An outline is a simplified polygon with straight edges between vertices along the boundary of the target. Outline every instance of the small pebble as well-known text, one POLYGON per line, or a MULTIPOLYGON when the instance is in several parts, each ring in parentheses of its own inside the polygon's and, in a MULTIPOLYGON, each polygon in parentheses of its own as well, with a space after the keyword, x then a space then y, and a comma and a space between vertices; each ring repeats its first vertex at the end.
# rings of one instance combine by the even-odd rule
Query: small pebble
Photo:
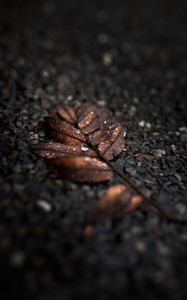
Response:
POLYGON ((144 121, 146 120, 142 120, 140 121, 139 121, 138 125, 143 128, 151 129, 149 128, 153 127, 151 125, 151 123, 144 121))
POLYGON ((166 154, 165 150, 161 149, 156 149, 152 152, 154 153, 156 157, 160 158, 164 155, 166 155, 166 154))
POLYGON ((139 241, 137 242, 136 242, 135 246, 137 250, 137 251, 141 253, 145 251, 146 247, 145 248, 145 243, 143 241, 139 241))
POLYGON ((98 36, 98 41, 99 43, 105 45, 103 44, 107 44, 109 40, 109 36, 105 33, 100 33, 98 36))
POLYGON ((181 203, 177 203, 175 207, 176 207, 176 210, 180 213, 178 214, 184 215, 186 212, 186 206, 185 205, 181 203))
POLYGON ((143 120, 139 121, 138 125, 143 128, 144 126, 145 128, 145 122, 146 121, 143 120))
POLYGON ((103 60, 103 64, 106 66, 110 66, 112 63, 112 54, 108 52, 106 53, 104 53, 102 58, 103 60))
POLYGON ((136 113, 136 109, 137 110, 135 106, 131 106, 129 110, 129 114, 132 118, 136 113))
POLYGON ((187 134, 187 127, 182 126, 182 127, 179 128, 179 131, 184 132, 186 132, 187 134))
POLYGON ((37 203, 38 207, 45 211, 46 212, 50 212, 52 209, 52 205, 50 203, 43 200, 39 200, 37 203))
POLYGON ((180 136, 181 143, 182 142, 187 142, 187 133, 182 133, 180 136))
POLYGON ((99 100, 98 103, 98 105, 103 106, 107 105, 106 104, 106 101, 102 100, 99 100))
POLYGON ((23 265, 25 257, 24 258, 24 253, 18 251, 18 252, 13 253, 11 257, 10 256, 10 261, 13 266, 16 267, 21 267, 23 265))

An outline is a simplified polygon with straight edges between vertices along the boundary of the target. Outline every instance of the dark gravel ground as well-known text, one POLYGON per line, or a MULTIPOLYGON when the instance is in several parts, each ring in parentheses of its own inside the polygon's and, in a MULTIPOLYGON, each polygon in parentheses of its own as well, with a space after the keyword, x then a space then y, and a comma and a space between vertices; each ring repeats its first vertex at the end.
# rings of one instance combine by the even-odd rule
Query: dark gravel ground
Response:
POLYGON ((145 204, 140 209, 125 217, 106 220, 98 225, 91 236, 85 237, 83 233, 83 224, 90 208, 108 184, 92 185, 78 185, 74 183, 60 180, 49 174, 43 160, 30 153, 28 145, 44 138, 43 118, 56 104, 64 101, 75 102, 91 99, 107 106, 114 111, 124 113, 124 124, 128 130, 126 151, 115 163, 125 170, 134 181, 148 192, 158 204, 185 219, 187 210, 185 156, 187 137, 186 109, 187 63, 186 59, 187 45, 185 1, 76 1, 46 1, 1 1, 0 18, 0 77, 1 133, 0 137, 1 167, 0 187, 1 191, 0 210, 0 277, 1 299, 29 299, 33 296, 37 299, 139 299, 187 299, 187 226, 178 224, 169 224, 163 220, 157 212, 145 204), (135 152, 144 153, 138 157, 134 157, 135 152))

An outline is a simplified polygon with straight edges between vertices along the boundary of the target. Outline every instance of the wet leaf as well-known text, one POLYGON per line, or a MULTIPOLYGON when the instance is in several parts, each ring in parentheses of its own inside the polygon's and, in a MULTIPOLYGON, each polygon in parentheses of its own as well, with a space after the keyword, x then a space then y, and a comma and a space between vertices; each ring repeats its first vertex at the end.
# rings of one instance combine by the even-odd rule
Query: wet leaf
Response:
POLYGON ((108 136, 102 141, 99 143, 98 148, 99 153, 103 156, 102 157, 109 161, 113 159, 120 154, 123 150, 125 145, 125 141, 124 136, 125 132, 121 124, 112 124, 114 125, 110 125, 107 132, 108 136))
POLYGON ((96 105, 92 103, 88 102, 89 103, 85 103, 79 107, 77 111, 78 119, 78 125, 81 130, 84 134, 88 134, 94 132, 94 131, 102 126, 108 117, 106 109, 99 107, 96 105))
POLYGON ((90 147, 85 146, 81 146, 81 155, 92 157, 98 158, 99 160, 98 154, 95 150, 88 148, 90 147))
POLYGON ((58 107, 57 108, 57 112, 62 119, 70 123, 74 124, 77 120, 77 119, 74 109, 70 106, 66 104, 64 104, 58 107))
POLYGON ((86 142, 86 140, 85 136, 81 133, 80 129, 77 128, 65 121, 58 120, 52 117, 47 117, 46 116, 45 121, 48 125, 50 127, 51 133, 51 134, 55 140, 61 142, 65 142, 72 145, 82 144, 82 142, 86 142))
POLYGON ((78 145, 68 145, 60 143, 50 142, 45 142, 47 143, 42 143, 31 147, 33 152, 38 155, 45 158, 49 158, 48 159, 66 156, 84 155, 83 156, 97 157, 98 156, 96 152, 93 150, 87 147, 78 145))
POLYGON ((108 180, 112 177, 112 173, 111 168, 102 160, 110 161, 122 152, 124 148, 124 128, 118 123, 114 123, 114 118, 110 119, 108 116, 108 112, 105 108, 100 107, 93 103, 87 102, 77 107, 76 109, 66 104, 59 106, 56 110, 60 118, 50 117, 46 117, 45 121, 50 131, 52 137, 55 142, 46 144, 44 143, 34 147, 32 151, 41 156, 50 159, 50 170, 54 171, 57 175, 67 179, 69 179, 81 182, 100 182, 108 180))
POLYGON ((42 143, 38 145, 35 145, 32 149, 34 153, 39 155, 42 157, 50 159, 69 155, 76 155, 81 154, 81 147, 78 145, 68 145, 59 143, 55 143, 51 142, 53 143, 42 143))
POLYGON ((108 118, 106 109, 99 107, 95 104, 87 102, 77 108, 76 111, 68 105, 64 105, 57 109, 62 118, 68 120, 72 123, 74 122, 74 126, 71 124, 65 121, 58 120, 54 118, 50 117, 45 118, 46 121, 50 128, 52 137, 57 141, 70 145, 79 145, 85 147, 88 145, 97 146, 97 150, 100 154, 105 160, 109 161, 113 159, 117 156, 123 151, 125 143, 124 137, 126 133, 124 129, 120 123, 112 123, 108 118), (89 138, 84 135, 89 133, 89 138))
POLYGON ((98 159, 89 157, 78 156, 74 157, 67 156, 61 158, 51 159, 49 162, 49 168, 51 172, 55 173, 59 177, 78 182, 87 183, 85 182, 96 183, 101 182, 109 180, 113 177, 113 172, 109 166, 105 163, 98 159))
POLYGON ((108 189, 102 197, 101 197, 93 208, 90 214, 88 223, 95 223, 99 221, 104 218, 116 213, 128 213, 136 208, 141 204, 142 200, 142 196, 137 195, 133 195, 132 189, 128 186, 120 184, 109 187, 108 189))
POLYGON ((94 133, 89 135, 89 141, 92 145, 97 146, 102 142, 103 142, 109 138, 111 133, 108 129, 108 127, 104 127, 103 129, 96 130, 94 133))
MULTIPOLYGON (((141 204, 143 198, 151 205, 155 208, 169 221, 183 222, 186 223, 186 220, 181 220, 174 217, 166 212, 153 201, 140 191, 139 192, 142 196, 133 194, 133 190, 138 191, 133 182, 116 168, 109 161, 117 157, 124 150, 126 132, 124 128, 120 123, 124 120, 122 115, 110 117, 106 109, 90 102, 87 102, 74 108, 66 104, 58 107, 55 111, 58 115, 58 119, 53 117, 49 117, 45 118, 46 123, 50 129, 51 137, 58 142, 47 143, 43 143, 36 146, 32 147, 32 151, 37 154, 48 159, 49 170, 62 178, 84 183, 95 183, 107 181, 111 179, 115 173, 123 179, 128 182, 131 187, 120 184, 110 187, 103 196, 98 201, 91 211, 84 234, 88 235, 91 233, 93 225, 102 219, 117 213, 128 213, 133 210, 141 204)), ((144 156, 148 160, 152 159, 148 155, 144 156)), ((141 155, 135 154, 135 158, 141 155)))

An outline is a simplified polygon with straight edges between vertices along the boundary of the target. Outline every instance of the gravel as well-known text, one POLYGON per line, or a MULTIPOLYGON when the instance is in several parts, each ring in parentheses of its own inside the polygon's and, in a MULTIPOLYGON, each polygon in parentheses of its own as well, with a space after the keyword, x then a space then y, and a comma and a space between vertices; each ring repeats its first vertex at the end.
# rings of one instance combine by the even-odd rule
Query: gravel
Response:
MULTIPOLYGON (((1 121, 0 136, 1 169, 0 184, 1 193, 0 208, 0 277, 1 299, 69 299, 158 299, 187 299, 186 281, 187 245, 186 225, 173 223, 168 224, 156 211, 145 203, 141 208, 126 216, 120 216, 105 220, 97 225, 90 236, 84 236, 84 223, 90 209, 109 184, 87 186, 61 180, 48 172, 45 162, 30 152, 29 145, 45 139, 45 130, 42 119, 51 112, 55 106, 65 101, 73 104, 80 103, 86 99, 91 99, 115 112, 124 116, 124 124, 127 129, 125 150, 115 162, 116 166, 122 169, 160 205, 180 217, 186 217, 187 204, 186 181, 186 145, 187 137, 186 106, 185 102, 187 81, 186 46, 186 30, 185 0, 178 3, 174 1, 135 1, 135 5, 130 1, 53 1, 29 1, 2 1, 0 24, 0 114, 1 121)), ((120 178, 115 177, 113 183, 121 182, 120 178)))

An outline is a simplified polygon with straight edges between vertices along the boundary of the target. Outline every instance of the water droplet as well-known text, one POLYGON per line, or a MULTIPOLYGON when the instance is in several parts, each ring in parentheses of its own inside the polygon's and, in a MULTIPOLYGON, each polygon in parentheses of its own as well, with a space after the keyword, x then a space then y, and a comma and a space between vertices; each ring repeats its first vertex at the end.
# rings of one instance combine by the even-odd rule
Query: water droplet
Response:
POLYGON ((84 160, 86 161, 90 161, 90 157, 85 157, 84 160))
POLYGON ((88 147, 82 146, 81 149, 83 151, 88 151, 90 149, 88 147))
POLYGON ((103 164, 102 162, 103 167, 107 167, 107 164, 103 162, 103 164))

